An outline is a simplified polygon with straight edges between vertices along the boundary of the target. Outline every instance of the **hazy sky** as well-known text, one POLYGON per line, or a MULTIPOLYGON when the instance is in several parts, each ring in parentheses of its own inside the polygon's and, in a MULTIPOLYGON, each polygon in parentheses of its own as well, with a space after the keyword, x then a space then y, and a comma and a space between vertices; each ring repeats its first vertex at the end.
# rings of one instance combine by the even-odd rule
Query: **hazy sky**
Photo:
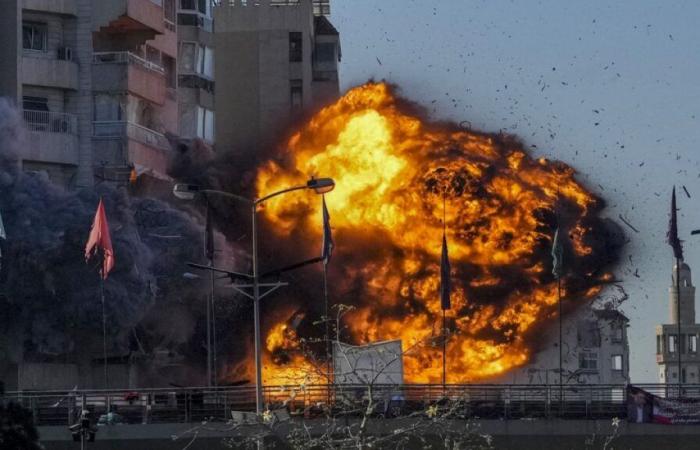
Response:
POLYGON ((700 228, 700 49, 700 1, 610 1, 400 0, 332 0, 332 20, 341 33, 342 51, 341 81, 343 90, 373 77, 399 83, 405 95, 432 109, 435 119, 469 120, 473 127, 489 131, 507 130, 520 136, 535 154, 561 160, 575 167, 588 187, 610 201, 605 214, 616 219, 620 213, 639 230, 637 234, 622 224, 631 239, 617 274, 631 298, 621 307, 630 319, 631 373, 633 382, 657 382, 654 325, 668 321, 668 294, 672 264, 672 250, 665 244, 670 192, 674 183, 679 186, 680 227, 688 262, 700 278, 700 236, 690 237, 690 230, 700 228), (681 186, 685 185, 693 198, 686 197, 681 186))

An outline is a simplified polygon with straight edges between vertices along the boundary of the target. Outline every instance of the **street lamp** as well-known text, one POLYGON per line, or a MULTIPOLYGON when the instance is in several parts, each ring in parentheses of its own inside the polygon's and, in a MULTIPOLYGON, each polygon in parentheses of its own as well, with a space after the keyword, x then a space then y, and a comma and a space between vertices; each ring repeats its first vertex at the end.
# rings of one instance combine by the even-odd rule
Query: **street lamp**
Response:
POLYGON ((184 200, 193 200, 197 194, 208 195, 217 195, 241 202, 251 207, 252 241, 252 276, 244 276, 250 279, 252 284, 234 284, 233 287, 239 292, 253 300, 254 308, 254 337, 256 380, 256 414, 263 414, 262 353, 260 315, 260 299, 283 285, 279 283, 261 285, 258 267, 257 244, 257 224, 256 214, 258 205, 274 197, 293 191, 309 189, 320 195, 330 192, 335 188, 335 181, 330 178, 311 178, 304 184, 280 190, 253 200, 231 193, 217 190, 205 189, 198 185, 190 184, 176 184, 173 189, 173 194, 178 198, 184 200), (260 287, 266 287, 270 289, 261 294, 260 287), (242 288, 252 288, 252 295, 247 292, 242 288))

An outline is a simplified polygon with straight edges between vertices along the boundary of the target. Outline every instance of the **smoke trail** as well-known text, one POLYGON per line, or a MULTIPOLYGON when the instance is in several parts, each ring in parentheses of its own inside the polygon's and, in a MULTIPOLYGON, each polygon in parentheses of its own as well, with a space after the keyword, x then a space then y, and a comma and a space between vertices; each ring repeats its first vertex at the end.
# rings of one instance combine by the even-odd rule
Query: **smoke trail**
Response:
MULTIPOLYGON (((44 175, 21 172, 18 155, 25 144, 19 115, 5 102, 0 100, 0 208, 7 233, 0 282, 0 332, 9 337, 0 350, 12 360, 41 360, 61 355, 61 361, 74 361, 101 352, 101 308, 98 296, 97 260, 87 265, 82 254, 99 197, 104 200, 116 255, 116 265, 105 285, 107 304, 107 328, 110 353, 123 355, 142 349, 149 353, 158 348, 183 354, 196 366, 202 359, 204 294, 208 291, 205 282, 182 277, 186 261, 202 262, 202 222, 158 199, 130 197, 125 189, 101 185, 92 190, 67 191, 52 184, 44 175)), ((220 235, 218 249, 225 248, 220 235)))

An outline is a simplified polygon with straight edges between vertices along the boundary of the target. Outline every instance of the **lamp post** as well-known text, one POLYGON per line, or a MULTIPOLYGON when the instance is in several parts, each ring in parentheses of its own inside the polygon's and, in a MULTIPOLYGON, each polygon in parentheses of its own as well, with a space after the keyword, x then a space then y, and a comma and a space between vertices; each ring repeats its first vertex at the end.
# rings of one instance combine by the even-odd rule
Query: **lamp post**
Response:
POLYGON ((197 194, 208 195, 219 195, 248 205, 251 209, 252 243, 252 275, 238 274, 242 278, 248 280, 251 284, 233 284, 234 289, 253 300, 254 312, 254 338, 256 381, 256 411, 258 415, 263 412, 262 353, 260 314, 260 300, 283 285, 282 283, 260 283, 260 277, 258 265, 257 230, 257 206, 274 197, 294 191, 309 189, 320 195, 332 191, 335 187, 335 181, 330 178, 311 178, 304 184, 280 190, 253 200, 232 193, 216 190, 205 189, 198 185, 186 184, 176 184, 173 189, 173 194, 178 198, 185 200, 193 200, 197 194), (244 288, 252 288, 252 295, 244 290, 244 288), (261 287, 268 288, 265 292, 260 292, 261 287))

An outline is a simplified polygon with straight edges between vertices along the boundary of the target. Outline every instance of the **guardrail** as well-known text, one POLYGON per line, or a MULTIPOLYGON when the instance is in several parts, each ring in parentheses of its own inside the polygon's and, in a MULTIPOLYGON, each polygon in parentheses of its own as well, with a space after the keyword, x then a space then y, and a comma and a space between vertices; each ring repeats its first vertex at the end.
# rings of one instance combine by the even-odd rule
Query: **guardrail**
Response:
MULTIPOLYGON (((626 385, 430 385, 378 385, 372 387, 372 398, 376 405, 376 417, 388 417, 424 411, 435 402, 454 401, 459 407, 459 414, 466 418, 513 420, 547 418, 580 419, 596 419, 625 418, 627 414, 626 385)), ((183 423, 210 420, 227 421, 234 411, 255 411, 255 386, 240 386, 235 387, 113 390, 38 391, 8 392, 2 398, 3 402, 15 401, 30 409, 37 425, 65 425, 74 423, 81 410, 86 409, 97 419, 109 412, 116 413, 124 423, 183 423)), ((323 415, 329 406, 334 413, 349 415, 365 409, 369 398, 369 387, 364 385, 309 385, 305 386, 264 386, 264 400, 270 409, 285 407, 293 414, 308 416, 323 415)), ((636 385, 656 395, 667 397, 677 394, 678 386, 664 385, 636 385)), ((687 398, 700 398, 700 385, 683 385, 683 395, 687 398)))
POLYGON ((47 111, 27 110, 23 110, 23 118, 28 129, 32 131, 38 131, 67 134, 77 134, 77 117, 71 114, 47 111))
POLYGON ((129 138, 150 146, 166 150, 170 149, 170 144, 166 137, 162 134, 141 125, 135 123, 124 121, 93 121, 93 137, 102 138, 129 138))
POLYGON ((161 74, 165 74, 165 69, 161 66, 145 59, 133 53, 126 51, 119 52, 97 52, 93 53, 93 64, 132 64, 161 74))

